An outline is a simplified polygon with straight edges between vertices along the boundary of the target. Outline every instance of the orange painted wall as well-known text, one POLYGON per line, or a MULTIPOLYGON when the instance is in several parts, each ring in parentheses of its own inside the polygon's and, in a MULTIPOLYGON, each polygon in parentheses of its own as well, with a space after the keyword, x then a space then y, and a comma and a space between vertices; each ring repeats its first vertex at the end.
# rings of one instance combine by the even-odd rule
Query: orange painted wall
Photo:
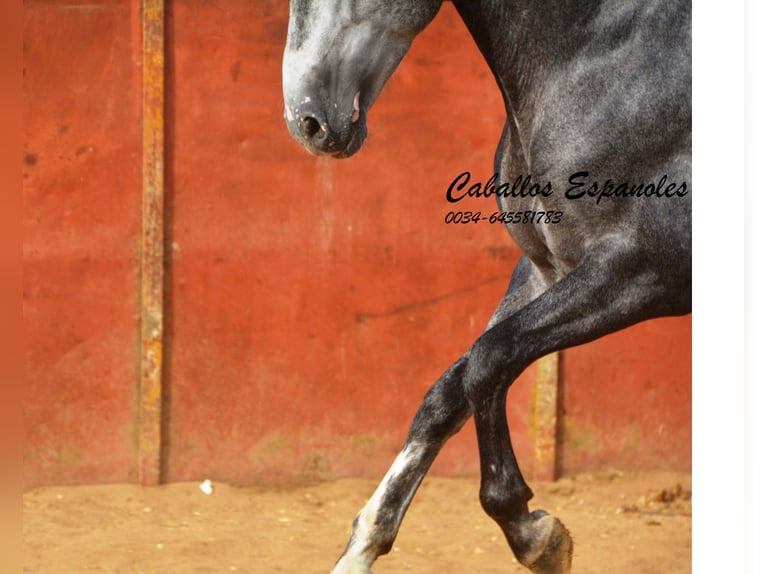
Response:
POLYGON ((140 43, 137 2, 62 4, 58 2, 25 2, 24 35, 24 139, 22 155, 24 216, 23 299, 25 357, 26 423, 24 477, 26 485, 130 480, 134 461, 134 390, 137 380, 137 255, 140 221, 140 43))
MULTIPOLYGON (((379 476, 389 464, 427 387, 478 335, 503 292, 519 252, 499 225, 446 226, 445 187, 465 169, 487 178, 505 115, 494 81, 450 4, 418 39, 369 116, 369 137, 361 153, 347 161, 311 157, 289 138, 281 116, 281 56, 286 27, 286 2, 168 2, 167 202, 165 479, 173 481, 202 478, 243 482, 291 482, 346 475, 379 476)), ((137 380, 137 236, 140 219, 140 42, 136 1, 123 0, 71 11, 49 2, 27 2, 25 26, 25 308, 28 386, 26 484, 135 481, 135 387, 137 380)), ((600 466, 690 468, 690 318, 654 321, 563 355, 561 374, 564 390, 563 470, 570 473, 600 466)), ((509 410, 515 448, 525 470, 530 470, 531 372, 510 389, 509 410)), ((436 461, 435 473, 472 474, 479 469, 470 422, 436 461)), ((472 209, 493 209, 478 201, 472 209)))
POLYGON ((583 346, 567 350, 562 358, 563 399, 563 440, 560 450, 562 471, 569 474, 603 467, 622 468, 691 470, 691 316, 648 321, 583 346))

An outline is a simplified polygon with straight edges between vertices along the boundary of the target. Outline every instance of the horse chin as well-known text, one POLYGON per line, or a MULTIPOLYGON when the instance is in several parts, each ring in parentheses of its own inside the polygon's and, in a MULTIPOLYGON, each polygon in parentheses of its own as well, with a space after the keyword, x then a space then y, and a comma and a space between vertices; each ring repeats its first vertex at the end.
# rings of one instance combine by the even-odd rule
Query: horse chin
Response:
POLYGON ((332 157, 338 159, 342 159, 350 157, 357 153, 361 149, 367 134, 366 126, 363 122, 355 124, 354 130, 352 131, 350 139, 344 148, 337 152, 332 154, 332 157))

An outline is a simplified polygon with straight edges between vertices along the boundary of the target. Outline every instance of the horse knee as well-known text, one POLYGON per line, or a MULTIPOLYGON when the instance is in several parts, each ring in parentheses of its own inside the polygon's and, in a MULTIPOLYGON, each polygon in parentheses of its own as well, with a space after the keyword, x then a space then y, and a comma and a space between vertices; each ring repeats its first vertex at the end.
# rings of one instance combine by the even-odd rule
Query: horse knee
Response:
POLYGON ((486 398, 494 397, 499 390, 504 389, 510 384, 508 366, 512 363, 511 346, 503 341, 496 331, 492 329, 481 336, 472 346, 467 362, 463 379, 463 391, 467 399, 474 404, 481 404, 486 398))

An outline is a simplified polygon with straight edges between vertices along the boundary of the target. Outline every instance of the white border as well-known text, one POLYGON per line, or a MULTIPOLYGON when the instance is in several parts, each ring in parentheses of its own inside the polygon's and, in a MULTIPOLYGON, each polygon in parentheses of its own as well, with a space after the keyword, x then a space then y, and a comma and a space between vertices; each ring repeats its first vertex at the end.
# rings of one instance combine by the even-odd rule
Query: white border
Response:
POLYGON ((743 350, 745 328, 743 307, 745 251, 744 244, 744 134, 743 83, 744 73, 743 41, 744 3, 709 3, 695 2, 693 6, 693 195, 693 449, 693 572, 743 572, 745 564, 743 549, 745 538, 743 468, 745 442, 744 437, 743 408, 745 399, 743 350))
POLYGON ((766 370, 763 366, 766 352, 766 338, 764 334, 764 306, 762 297, 766 296, 766 283, 764 279, 765 209, 763 182, 766 153, 764 142, 766 92, 764 88, 763 57, 766 52, 766 44, 763 26, 766 21, 766 10, 762 1, 747 0, 745 10, 745 186, 745 312, 745 481, 745 558, 746 572, 766 572, 766 557, 763 550, 763 528, 758 528, 758 518, 766 509, 764 490, 766 486, 766 473, 764 469, 764 437, 766 433, 766 414, 763 410, 766 405, 766 370))

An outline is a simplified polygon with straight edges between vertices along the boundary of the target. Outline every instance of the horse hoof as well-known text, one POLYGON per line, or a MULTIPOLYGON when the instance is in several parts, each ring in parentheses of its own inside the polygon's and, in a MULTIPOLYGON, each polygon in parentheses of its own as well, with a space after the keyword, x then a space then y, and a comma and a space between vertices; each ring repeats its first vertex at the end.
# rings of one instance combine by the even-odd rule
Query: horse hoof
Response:
POLYGON ((342 557, 336 564, 331 573, 332 574, 373 574, 373 572, 364 560, 357 556, 349 556, 347 555, 342 557))
POLYGON ((525 525, 525 539, 529 542, 522 556, 517 556, 520 562, 535 574, 570 574, 573 550, 573 541, 567 529, 560 520, 541 510, 537 510, 530 513, 531 521, 525 525))

